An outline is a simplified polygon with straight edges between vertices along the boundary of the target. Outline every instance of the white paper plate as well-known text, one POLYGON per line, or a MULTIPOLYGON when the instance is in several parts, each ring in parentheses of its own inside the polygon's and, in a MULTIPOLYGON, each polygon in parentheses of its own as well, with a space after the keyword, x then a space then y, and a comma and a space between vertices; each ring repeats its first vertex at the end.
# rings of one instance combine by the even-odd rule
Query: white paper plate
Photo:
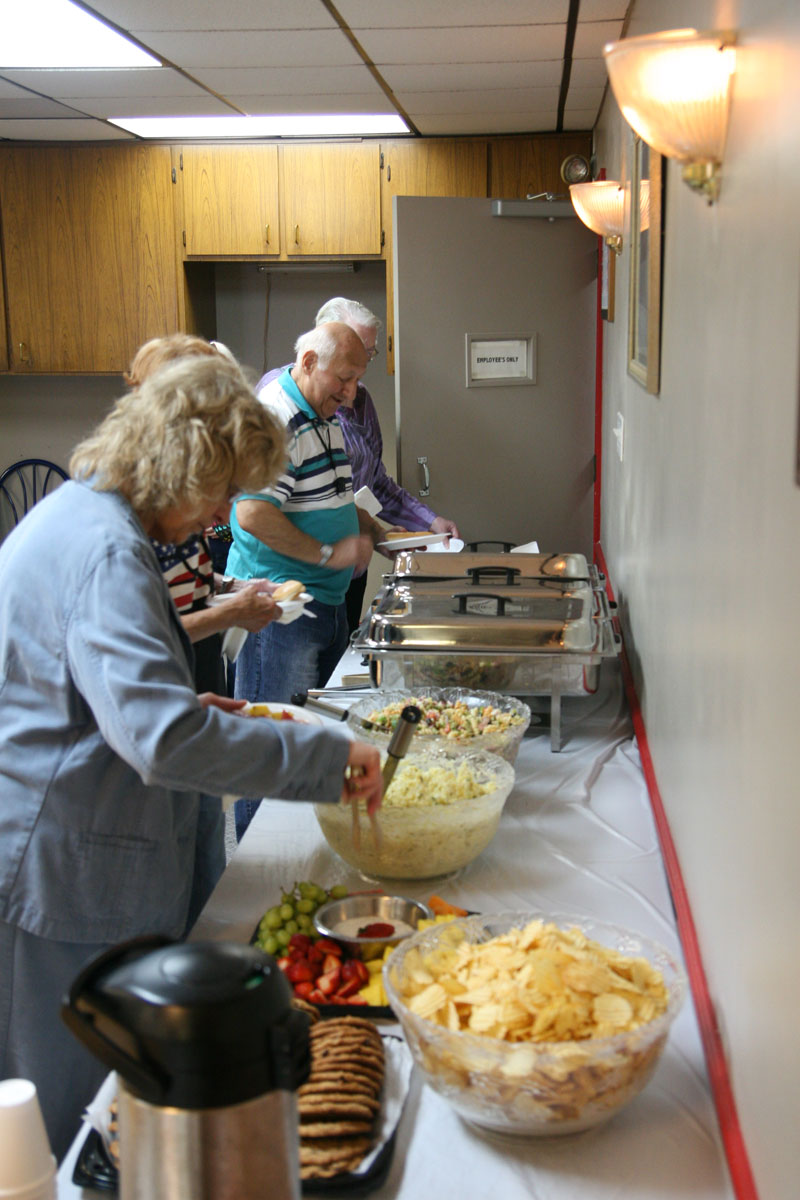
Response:
MULTIPOLYGON (((282 616, 276 619, 279 624, 289 624, 302 615, 304 608, 313 598, 309 593, 303 592, 296 599, 289 601, 275 601, 282 609, 282 616)), ((215 607, 230 599, 235 593, 230 592, 216 595, 208 598, 207 603, 209 607, 215 607)), ((315 613, 307 613, 308 617, 315 618, 315 613)))
MULTIPOLYGON (((253 716, 253 709, 258 709, 266 706, 272 713, 288 712, 294 720, 300 723, 315 725, 323 725, 323 718, 319 715, 309 711, 303 707, 281 702, 263 702, 255 704, 249 703, 239 711, 245 716, 253 716)), ((271 719, 266 717, 255 716, 255 719, 271 719)))
POLYGON ((400 538, 395 538, 380 542, 378 545, 396 550, 411 549, 426 546, 438 545, 445 541, 449 535, 445 533, 427 533, 429 534, 416 535, 400 538))

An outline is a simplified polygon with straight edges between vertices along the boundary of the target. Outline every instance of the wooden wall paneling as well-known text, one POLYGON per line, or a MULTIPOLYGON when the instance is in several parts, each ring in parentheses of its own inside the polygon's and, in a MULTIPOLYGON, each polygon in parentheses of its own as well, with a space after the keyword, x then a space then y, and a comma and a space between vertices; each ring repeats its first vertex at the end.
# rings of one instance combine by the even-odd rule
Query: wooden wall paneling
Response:
POLYGON ((542 192, 567 193, 569 188, 560 177, 560 165, 568 155, 576 153, 591 157, 591 132, 563 134, 543 134, 526 137, 493 138, 490 143, 489 176, 489 196, 493 198, 523 198, 529 194, 538 194, 542 192))

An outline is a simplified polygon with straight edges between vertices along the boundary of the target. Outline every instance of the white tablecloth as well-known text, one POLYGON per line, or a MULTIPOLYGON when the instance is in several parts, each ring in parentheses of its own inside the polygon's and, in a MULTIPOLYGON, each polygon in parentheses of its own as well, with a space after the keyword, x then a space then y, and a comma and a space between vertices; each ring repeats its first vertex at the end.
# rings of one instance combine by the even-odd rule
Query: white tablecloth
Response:
MULTIPOLYGON (((484 912, 539 907, 547 911, 583 911, 652 936, 681 955, 654 824, 617 665, 605 663, 598 695, 563 700, 563 750, 553 754, 547 730, 532 730, 523 741, 516 765, 517 777, 494 841, 473 865, 438 890, 463 907, 484 912)), ((675 1023, 659 1067, 644 1092, 607 1125, 567 1138, 495 1141, 472 1130, 415 1073, 399 1129, 392 1169, 383 1187, 371 1194, 378 1200, 476 1200, 491 1195, 508 1200, 720 1200, 732 1198, 693 1007, 690 997, 675 1023)), ((323 840, 310 805, 279 801, 264 801, 191 937, 248 941, 264 909, 274 904, 283 887, 304 879, 364 886, 358 874, 339 860, 323 840)), ((59 1197, 89 1196, 69 1184, 76 1146, 59 1175, 59 1197)), ((431 894, 431 885, 403 883, 403 893, 425 900, 431 894)), ((351 655, 339 672, 355 669, 351 655)))

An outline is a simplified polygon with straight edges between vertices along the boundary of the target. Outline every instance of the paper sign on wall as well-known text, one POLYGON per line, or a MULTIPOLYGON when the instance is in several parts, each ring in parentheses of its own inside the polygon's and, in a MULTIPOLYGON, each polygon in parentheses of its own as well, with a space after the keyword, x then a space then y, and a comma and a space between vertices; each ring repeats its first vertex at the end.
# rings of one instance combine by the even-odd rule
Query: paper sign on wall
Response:
POLYGON ((536 382, 535 334, 523 335, 513 334, 503 335, 466 334, 466 370, 468 387, 529 384, 536 382))

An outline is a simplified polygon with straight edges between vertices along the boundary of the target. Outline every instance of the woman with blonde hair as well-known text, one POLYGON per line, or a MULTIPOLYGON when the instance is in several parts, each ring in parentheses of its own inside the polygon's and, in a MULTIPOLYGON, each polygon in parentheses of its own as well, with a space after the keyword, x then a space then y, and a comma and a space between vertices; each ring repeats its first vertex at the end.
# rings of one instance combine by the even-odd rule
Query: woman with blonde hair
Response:
POLYGON ((373 812, 381 798, 379 755, 374 748, 349 740, 338 730, 237 717, 237 701, 195 692, 188 639, 170 599, 150 539, 179 542, 217 520, 227 520, 232 497, 241 489, 261 489, 275 477, 283 460, 282 438, 236 366, 218 357, 192 357, 168 364, 119 401, 97 430, 76 449, 71 464, 73 478, 33 507, 0 548, 0 671, 4 734, 0 745, 0 1075, 30 1078, 36 1083, 54 1152, 63 1155, 105 1071, 58 1021, 61 998, 85 962, 110 944, 155 931, 177 938, 185 932, 192 885, 200 792, 268 795, 336 803, 345 791, 358 790, 373 812))

